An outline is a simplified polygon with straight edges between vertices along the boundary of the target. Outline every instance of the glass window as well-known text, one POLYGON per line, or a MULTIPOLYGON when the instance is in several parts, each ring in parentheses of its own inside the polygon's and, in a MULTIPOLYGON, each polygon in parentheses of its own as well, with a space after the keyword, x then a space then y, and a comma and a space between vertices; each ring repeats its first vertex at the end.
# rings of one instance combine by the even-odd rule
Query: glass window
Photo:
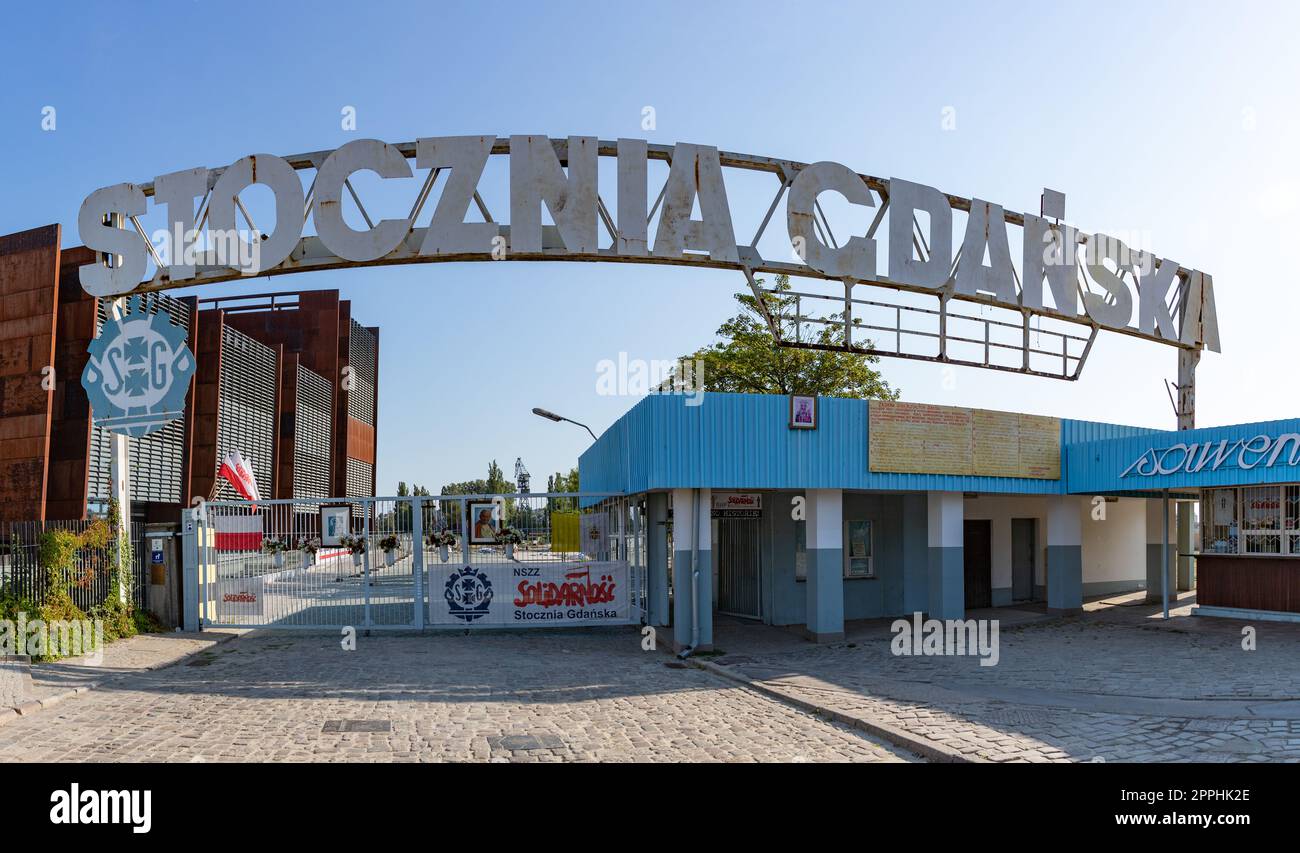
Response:
POLYGON ((1281 487, 1246 487, 1241 490, 1241 532, 1244 554, 1282 554, 1282 514, 1281 487))
POLYGON ((1202 514, 1202 551, 1208 553, 1227 553, 1234 554, 1239 552, 1239 534, 1237 520, 1237 491, 1233 489, 1214 489, 1206 492, 1203 499, 1202 514))
POLYGON ((852 578, 874 577, 872 531, 872 523, 867 520, 851 520, 845 522, 844 548, 845 560, 845 577, 852 578))

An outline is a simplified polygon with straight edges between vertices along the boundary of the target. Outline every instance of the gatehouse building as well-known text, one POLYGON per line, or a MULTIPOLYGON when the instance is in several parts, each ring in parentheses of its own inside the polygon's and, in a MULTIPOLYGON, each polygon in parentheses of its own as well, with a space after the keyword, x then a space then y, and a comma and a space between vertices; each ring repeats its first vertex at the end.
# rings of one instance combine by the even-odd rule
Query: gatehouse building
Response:
POLYGON ((647 523, 647 618, 652 625, 669 626, 678 646, 711 647, 715 613, 804 629, 817 642, 841 639, 846 621, 924 613, 940 619, 961 618, 978 609, 1039 601, 1053 612, 1079 611, 1087 598, 1144 590, 1152 601, 1196 587, 1200 614, 1300 619, 1300 420, 1174 431, 976 409, 855 399, 707 393, 701 406, 672 394, 649 395, 618 420, 580 457, 583 488, 623 492, 644 504, 647 523))

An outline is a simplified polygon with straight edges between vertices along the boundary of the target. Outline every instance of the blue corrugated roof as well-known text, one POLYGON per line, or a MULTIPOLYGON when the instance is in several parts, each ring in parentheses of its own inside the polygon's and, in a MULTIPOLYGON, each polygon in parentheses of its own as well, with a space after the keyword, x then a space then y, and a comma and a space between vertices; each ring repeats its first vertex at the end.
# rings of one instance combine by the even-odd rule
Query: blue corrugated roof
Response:
POLYGON ((580 475, 584 490, 635 492, 674 488, 783 489, 835 488, 861 490, 954 491, 1025 494, 1058 494, 1066 491, 1066 447, 1084 441, 1125 438, 1160 432, 1152 429, 1062 419, 1062 480, 870 472, 868 463, 869 401, 855 399, 819 398, 819 428, 808 431, 788 429, 788 397, 781 395, 710 393, 697 397, 703 404, 691 407, 682 395, 653 395, 645 397, 613 424, 580 459, 580 475))

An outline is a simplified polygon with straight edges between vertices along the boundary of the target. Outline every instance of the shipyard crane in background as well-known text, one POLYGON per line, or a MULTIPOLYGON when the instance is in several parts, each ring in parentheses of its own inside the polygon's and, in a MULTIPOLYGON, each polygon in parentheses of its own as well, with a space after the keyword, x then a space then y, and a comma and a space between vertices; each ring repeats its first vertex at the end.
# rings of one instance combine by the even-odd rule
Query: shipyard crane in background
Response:
POLYGON ((526 494, 530 493, 530 475, 527 469, 522 462, 522 457, 517 457, 514 471, 519 494, 526 494))

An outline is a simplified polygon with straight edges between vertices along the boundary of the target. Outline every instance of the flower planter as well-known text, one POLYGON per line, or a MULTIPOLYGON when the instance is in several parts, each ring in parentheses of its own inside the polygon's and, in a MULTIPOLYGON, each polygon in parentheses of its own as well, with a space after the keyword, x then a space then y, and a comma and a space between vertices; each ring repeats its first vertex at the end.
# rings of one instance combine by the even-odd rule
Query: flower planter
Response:
POLYGON ((273 564, 276 569, 283 569, 285 561, 283 552, 276 551, 273 555, 273 564))
POLYGON ((505 558, 508 560, 512 560, 514 555, 514 545, 509 543, 504 545, 505 558))
POLYGON ((363 553, 352 553, 352 560, 354 567, 359 569, 362 565, 363 553))
POLYGON ((451 545, 438 545, 438 556, 444 563, 451 559, 451 545))
POLYGON ((397 553, 395 549, 384 550, 385 564, 387 567, 391 567, 396 563, 397 553))
POLYGON ((304 568, 308 568, 314 566, 317 560, 317 556, 316 552, 304 552, 303 557, 303 564, 304 568))

